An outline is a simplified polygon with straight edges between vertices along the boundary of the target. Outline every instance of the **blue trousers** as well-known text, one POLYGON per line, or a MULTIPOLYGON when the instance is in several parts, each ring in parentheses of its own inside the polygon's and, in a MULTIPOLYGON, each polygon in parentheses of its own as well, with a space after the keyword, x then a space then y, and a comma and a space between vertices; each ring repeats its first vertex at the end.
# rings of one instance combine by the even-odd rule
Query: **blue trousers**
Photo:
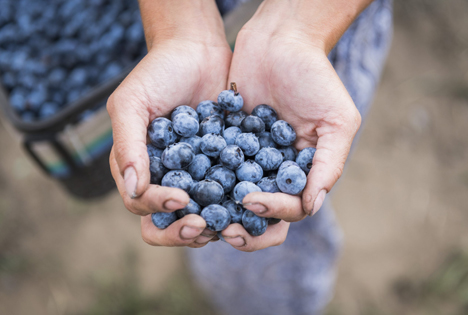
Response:
MULTIPOLYGON (((320 314, 332 297, 336 272, 336 265, 342 242, 341 232, 337 224, 329 200, 326 199, 320 211, 312 217, 308 217, 299 222, 292 223, 286 240, 282 245, 250 253, 241 252, 222 242, 211 243, 200 249, 187 249, 193 276, 222 314, 260 315, 265 314, 285 315, 320 314)), ((356 19, 329 55, 330 60, 354 101, 364 119, 371 103, 391 41, 392 29, 392 0, 376 0, 356 19)), ((217 1, 222 12, 232 9, 240 1, 217 1)))

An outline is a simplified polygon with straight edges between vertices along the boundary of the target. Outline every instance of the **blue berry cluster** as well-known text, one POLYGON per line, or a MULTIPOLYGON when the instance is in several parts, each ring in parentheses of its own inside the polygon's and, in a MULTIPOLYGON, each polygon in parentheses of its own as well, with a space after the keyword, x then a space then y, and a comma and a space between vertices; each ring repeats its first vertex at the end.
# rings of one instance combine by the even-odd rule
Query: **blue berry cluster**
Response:
POLYGON ((55 114, 68 104, 78 99, 93 87, 115 77, 146 53, 146 45, 137 0, 52 0, 0 0, 0 81, 9 94, 10 104, 24 121, 33 121, 45 119, 55 114))
POLYGON ((242 204, 243 197, 252 192, 281 192, 293 195, 301 193, 306 184, 306 175, 311 167, 316 148, 307 148, 298 153, 292 145, 297 137, 294 129, 285 121, 279 120, 276 111, 270 106, 263 104, 254 108, 251 115, 242 111, 243 99, 233 84, 232 89, 221 92, 216 102, 204 101, 198 104, 196 110, 186 105, 177 106, 171 114, 171 120, 161 117, 152 121, 148 129, 148 135, 151 142, 147 147, 150 160, 151 184, 155 184, 183 189, 191 196, 190 202, 185 208, 172 213, 154 213, 152 217, 153 223, 162 230, 178 219, 188 214, 197 214, 204 218, 207 223, 207 228, 213 231, 223 231, 230 223, 240 223, 253 236, 262 235, 269 224, 275 224, 281 221, 274 218, 263 218, 244 208, 242 204))

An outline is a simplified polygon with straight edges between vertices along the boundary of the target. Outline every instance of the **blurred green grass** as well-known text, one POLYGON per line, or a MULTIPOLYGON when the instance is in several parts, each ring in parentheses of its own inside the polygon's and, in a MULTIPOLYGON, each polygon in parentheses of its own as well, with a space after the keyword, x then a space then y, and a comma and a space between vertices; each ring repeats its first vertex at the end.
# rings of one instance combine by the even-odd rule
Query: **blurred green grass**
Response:
POLYGON ((147 292, 143 292, 136 277, 138 264, 131 250, 127 253, 126 261, 127 267, 125 272, 118 277, 113 277, 110 279, 94 279, 92 284, 96 292, 94 302, 88 309, 79 313, 74 313, 69 315, 152 315, 156 314, 173 315, 214 315, 216 314, 211 307, 205 297, 193 283, 186 267, 183 268, 171 278, 161 294, 154 296, 149 296, 147 292))
POLYGON ((461 315, 468 314, 468 251, 455 250, 448 256, 438 269, 437 269, 426 279, 421 280, 401 279, 395 282, 393 288, 395 294, 401 303, 420 310, 424 314, 434 314, 461 315))

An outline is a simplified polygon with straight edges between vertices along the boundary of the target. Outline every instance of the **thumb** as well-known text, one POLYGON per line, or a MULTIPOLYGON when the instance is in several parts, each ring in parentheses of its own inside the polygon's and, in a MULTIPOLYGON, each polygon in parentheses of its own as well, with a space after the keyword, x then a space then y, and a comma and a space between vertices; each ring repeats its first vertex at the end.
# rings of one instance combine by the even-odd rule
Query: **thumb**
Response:
POLYGON ((311 216, 319 210, 323 203, 327 193, 329 192, 341 176, 343 172, 344 166, 350 150, 351 145, 360 124, 360 116, 356 109, 357 114, 354 126, 347 128, 341 128, 337 129, 332 126, 324 126, 317 129, 318 139, 315 154, 313 160, 312 167, 308 175, 307 183, 302 196, 303 209, 305 213, 311 216))
POLYGON ((149 113, 144 114, 145 107, 140 104, 136 104, 138 100, 133 99, 127 95, 123 98, 118 88, 109 98, 107 105, 107 109, 111 119, 112 124, 114 147, 114 156, 119 169, 118 171, 123 179, 126 192, 132 199, 141 195, 147 188, 150 182, 149 161, 146 144, 147 127, 149 123, 149 113))

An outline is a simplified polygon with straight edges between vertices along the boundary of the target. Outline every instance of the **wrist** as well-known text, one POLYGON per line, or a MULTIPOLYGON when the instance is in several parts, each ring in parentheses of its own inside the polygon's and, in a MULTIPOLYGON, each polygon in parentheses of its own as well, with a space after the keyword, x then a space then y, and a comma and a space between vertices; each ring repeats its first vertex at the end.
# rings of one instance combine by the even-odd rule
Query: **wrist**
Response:
POLYGON ((296 39, 320 49, 326 54, 333 48, 341 36, 365 7, 370 4, 373 0, 332 0, 328 1, 292 0, 288 1, 280 0, 265 0, 244 29, 248 30, 263 33, 268 36, 287 37, 291 39, 296 39))
POLYGON ((188 41, 203 44, 209 46, 223 46, 227 45, 225 37, 223 22, 214 1, 208 0, 180 0, 176 1, 156 0, 139 0, 141 13, 148 49, 150 51, 155 44, 161 44, 167 41, 188 41))

